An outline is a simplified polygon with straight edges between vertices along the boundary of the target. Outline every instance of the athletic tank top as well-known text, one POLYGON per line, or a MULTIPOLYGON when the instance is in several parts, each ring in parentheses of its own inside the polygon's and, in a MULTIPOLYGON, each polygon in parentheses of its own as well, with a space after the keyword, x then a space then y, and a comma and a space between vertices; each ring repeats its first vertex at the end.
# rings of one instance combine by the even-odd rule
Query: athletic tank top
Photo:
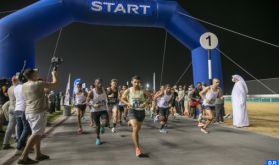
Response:
POLYGON ((164 95, 158 98, 157 101, 157 106, 161 108, 167 108, 171 107, 169 106, 169 102, 171 99, 173 95, 171 94, 169 95, 165 93, 167 92, 164 92, 164 95))
POLYGON ((113 105, 118 103, 118 90, 114 91, 110 88, 110 91, 107 93, 108 97, 108 103, 109 105, 113 105))
POLYGON ((210 87, 210 90, 206 93, 205 98, 204 102, 203 100, 203 105, 208 106, 215 106, 215 101, 218 96, 219 92, 219 90, 215 91, 210 87))
POLYGON ((104 89, 102 89, 102 94, 99 94, 97 93, 95 87, 93 90, 93 95, 94 95, 92 100, 92 104, 95 105, 93 104, 98 104, 102 105, 98 108, 94 107, 93 105, 91 111, 91 112, 106 111, 107 111, 108 107, 107 106, 107 95, 104 89))
POLYGON ((83 93, 77 93, 75 96, 75 105, 80 105, 85 104, 86 98, 83 93))
POLYGON ((144 108, 140 108, 139 106, 141 106, 139 105, 145 102, 144 92, 143 90, 135 91, 134 91, 132 87, 130 88, 129 89, 128 100, 130 105, 132 105, 132 109, 137 110, 144 110, 144 108))

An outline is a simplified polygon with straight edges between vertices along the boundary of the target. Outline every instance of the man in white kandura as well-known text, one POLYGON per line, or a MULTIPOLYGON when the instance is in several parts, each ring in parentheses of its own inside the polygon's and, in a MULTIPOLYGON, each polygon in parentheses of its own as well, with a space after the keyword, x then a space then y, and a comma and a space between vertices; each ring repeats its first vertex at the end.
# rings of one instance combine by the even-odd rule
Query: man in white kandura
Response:
POLYGON ((249 122, 248 115, 246 107, 246 102, 248 91, 247 85, 242 77, 238 75, 233 75, 232 78, 232 80, 235 84, 232 91, 232 100, 233 118, 233 123, 234 127, 240 128, 249 126, 249 122))

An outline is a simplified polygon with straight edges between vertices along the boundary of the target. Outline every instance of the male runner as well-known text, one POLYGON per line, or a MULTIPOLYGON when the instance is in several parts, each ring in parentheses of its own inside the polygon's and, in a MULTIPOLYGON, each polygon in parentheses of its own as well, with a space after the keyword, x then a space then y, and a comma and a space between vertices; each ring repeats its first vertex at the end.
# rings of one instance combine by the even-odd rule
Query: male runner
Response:
POLYGON ((126 90, 121 98, 121 101, 127 105, 129 109, 128 113, 129 123, 132 127, 132 138, 134 145, 136 149, 136 156, 139 157, 141 156, 141 152, 139 144, 139 132, 141 128, 142 122, 144 121, 145 117, 145 108, 148 95, 140 86, 140 77, 138 76, 133 76, 131 81, 132 85, 132 87, 126 90))

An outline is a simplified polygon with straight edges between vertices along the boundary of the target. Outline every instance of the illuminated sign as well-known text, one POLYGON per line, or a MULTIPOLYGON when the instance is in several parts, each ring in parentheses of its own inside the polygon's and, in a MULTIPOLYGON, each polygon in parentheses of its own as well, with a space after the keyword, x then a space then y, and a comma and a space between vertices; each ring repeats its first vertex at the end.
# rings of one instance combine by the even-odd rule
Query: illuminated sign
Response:
POLYGON ((151 3, 146 3, 134 2, 132 1, 128 3, 126 2, 114 1, 109 2, 107 1, 93 0, 91 4, 91 11, 96 12, 106 13, 126 15, 132 15, 151 16, 153 13, 153 7, 152 9, 151 3))

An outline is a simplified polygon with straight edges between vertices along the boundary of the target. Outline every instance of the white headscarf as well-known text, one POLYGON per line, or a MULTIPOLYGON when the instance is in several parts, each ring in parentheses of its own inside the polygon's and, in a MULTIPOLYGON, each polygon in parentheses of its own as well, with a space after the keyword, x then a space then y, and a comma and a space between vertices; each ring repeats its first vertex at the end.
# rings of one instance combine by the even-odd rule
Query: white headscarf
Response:
POLYGON ((243 87, 247 95, 248 93, 248 88, 245 81, 241 76, 237 75, 233 75, 232 77, 232 81, 236 83, 240 83, 243 87))

